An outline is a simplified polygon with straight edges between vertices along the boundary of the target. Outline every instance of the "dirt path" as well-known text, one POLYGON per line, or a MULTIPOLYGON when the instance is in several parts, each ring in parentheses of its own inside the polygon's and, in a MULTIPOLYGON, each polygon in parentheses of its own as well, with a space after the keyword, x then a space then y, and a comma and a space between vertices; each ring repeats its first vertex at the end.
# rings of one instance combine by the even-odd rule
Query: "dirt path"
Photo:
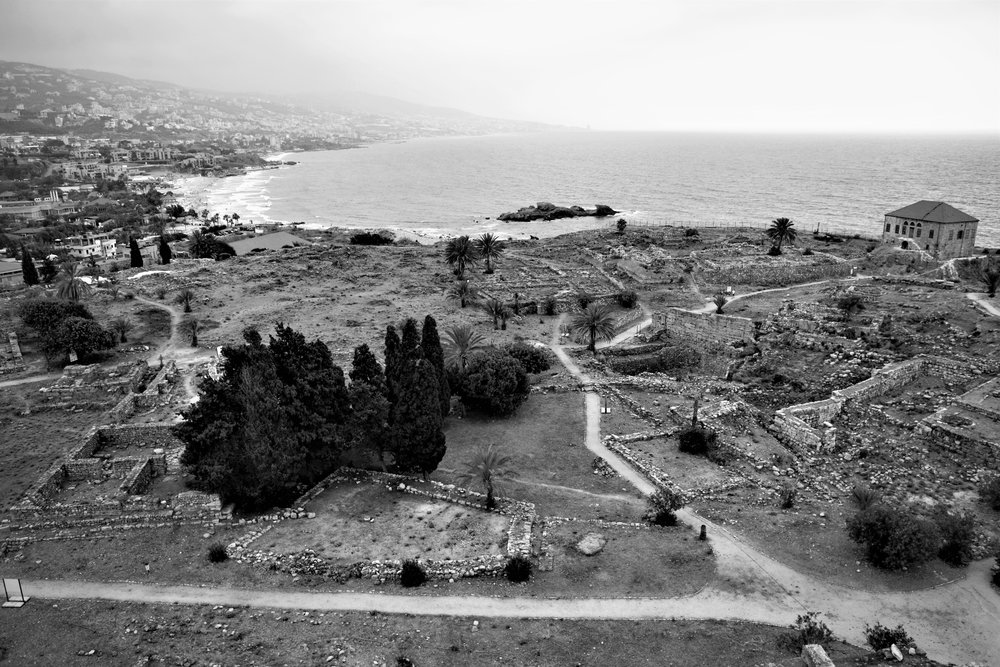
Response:
MULTIPOLYGON (((783 291, 805 287, 815 286, 833 282, 845 282, 862 280, 871 278, 871 276, 863 275, 859 275, 843 278, 834 278, 777 288, 770 288, 733 296, 732 298, 728 300, 726 306, 731 305, 739 300, 748 298, 762 294, 783 291)), ((701 307, 694 309, 689 309, 689 312, 702 313, 711 313, 715 312, 716 307, 714 303, 708 303, 701 307)))
MULTIPOLYGON (((169 338, 151 352, 147 363, 158 366, 161 359, 165 362, 172 360, 176 362, 178 369, 182 372, 183 384, 188 401, 194 400, 198 394, 193 382, 194 376, 192 368, 210 360, 213 356, 211 351, 191 346, 187 337, 182 328, 185 318, 181 309, 165 303, 152 300, 136 295, 135 300, 166 311, 171 315, 171 330, 169 338)), ((197 318, 197 313, 192 313, 190 317, 197 318)))
POLYGON ((988 299, 990 298, 984 293, 966 293, 966 297, 974 302, 978 306, 994 317, 1000 317, 1000 308, 988 299))
POLYGON ((53 381, 61 377, 61 373, 49 373, 47 374, 29 376, 10 380, 0 381, 0 388, 47 381, 53 381))

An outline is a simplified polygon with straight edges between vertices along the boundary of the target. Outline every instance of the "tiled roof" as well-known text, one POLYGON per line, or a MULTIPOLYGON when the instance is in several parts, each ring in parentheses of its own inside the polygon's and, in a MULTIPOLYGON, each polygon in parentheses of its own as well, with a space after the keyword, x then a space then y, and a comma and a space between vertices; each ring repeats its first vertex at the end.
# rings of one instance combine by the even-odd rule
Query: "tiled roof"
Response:
POLYGON ((943 202, 923 200, 886 214, 893 217, 904 218, 937 223, 956 223, 979 222, 977 219, 943 202))

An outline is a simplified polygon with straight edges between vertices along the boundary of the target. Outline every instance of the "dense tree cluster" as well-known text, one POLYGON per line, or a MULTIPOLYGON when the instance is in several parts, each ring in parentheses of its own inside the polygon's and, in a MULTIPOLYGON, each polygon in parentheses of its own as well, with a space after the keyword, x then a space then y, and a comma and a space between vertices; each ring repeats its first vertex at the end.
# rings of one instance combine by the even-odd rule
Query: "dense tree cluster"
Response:
POLYGON ((45 298, 26 299, 19 307, 18 314, 26 326, 34 330, 40 337, 42 350, 49 365, 54 362, 67 363, 69 352, 73 352, 81 359, 88 358, 98 351, 115 348, 117 336, 93 320, 93 316, 86 307, 79 303, 69 300, 45 298))

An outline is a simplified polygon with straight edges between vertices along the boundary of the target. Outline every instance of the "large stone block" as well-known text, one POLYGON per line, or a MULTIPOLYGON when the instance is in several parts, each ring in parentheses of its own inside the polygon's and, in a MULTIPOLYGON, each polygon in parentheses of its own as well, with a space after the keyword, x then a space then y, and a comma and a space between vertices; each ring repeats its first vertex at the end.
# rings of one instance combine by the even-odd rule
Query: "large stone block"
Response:
POLYGON ((812 644, 810 645, 805 645, 800 656, 803 663, 806 667, 835 667, 835 665, 829 657, 821 645, 812 644))

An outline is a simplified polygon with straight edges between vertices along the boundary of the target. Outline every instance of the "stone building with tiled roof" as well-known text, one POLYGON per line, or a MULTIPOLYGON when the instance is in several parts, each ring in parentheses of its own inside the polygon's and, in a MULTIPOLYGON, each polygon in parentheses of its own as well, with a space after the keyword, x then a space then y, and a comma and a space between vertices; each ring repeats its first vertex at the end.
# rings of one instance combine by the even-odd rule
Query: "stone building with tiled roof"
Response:
POLYGON ((979 220, 943 202, 924 200, 885 214, 881 243, 897 245, 903 248, 924 250, 939 260, 974 255, 975 239, 979 220))

